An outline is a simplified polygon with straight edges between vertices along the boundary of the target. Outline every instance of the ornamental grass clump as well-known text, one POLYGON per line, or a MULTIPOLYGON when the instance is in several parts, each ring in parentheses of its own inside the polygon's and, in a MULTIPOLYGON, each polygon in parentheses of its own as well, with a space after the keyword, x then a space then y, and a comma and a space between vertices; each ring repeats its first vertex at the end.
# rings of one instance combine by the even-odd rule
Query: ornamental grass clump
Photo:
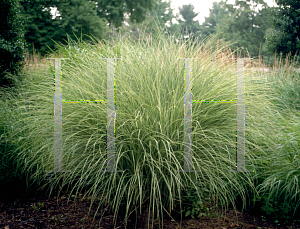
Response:
POLYGON ((128 38, 120 37, 115 43, 99 42, 95 45, 84 42, 73 43, 70 39, 67 46, 60 46, 59 54, 55 52, 51 57, 71 58, 62 62, 62 100, 106 100, 107 72, 107 59, 99 59, 106 57, 123 57, 115 60, 114 70, 115 78, 115 168, 124 172, 105 173, 107 159, 106 148, 106 103, 62 103, 63 169, 71 172, 57 173, 53 179, 48 181, 44 171, 53 169, 53 146, 54 142, 53 107, 53 88, 54 64, 52 59, 44 66, 26 70, 26 79, 19 83, 17 90, 3 93, 9 100, 6 104, 1 100, 2 105, 11 111, 4 114, 3 119, 10 120, 14 116, 14 121, 4 138, 20 146, 10 155, 28 177, 28 182, 36 182, 43 186, 60 191, 64 188, 76 195, 85 189, 85 196, 92 196, 91 205, 95 197, 102 197, 98 208, 106 206, 117 215, 124 216, 126 220, 136 211, 146 207, 151 215, 162 223, 164 214, 171 215, 171 210, 182 206, 181 199, 185 190, 193 189, 199 201, 204 203, 204 195, 208 193, 212 199, 216 200, 225 212, 230 202, 235 207, 235 197, 240 194, 245 202, 246 190, 250 187, 254 191, 253 176, 259 174, 263 162, 259 161, 273 145, 272 119, 268 120, 262 117, 274 117, 272 111, 275 106, 269 99, 273 96, 269 88, 269 84, 254 74, 245 77, 246 91, 246 169, 252 169, 254 173, 234 173, 229 171, 236 169, 236 103, 193 103, 192 112, 192 136, 193 170, 200 171, 196 173, 182 172, 184 161, 184 60, 176 57, 198 57, 192 60, 192 92, 193 100, 236 100, 236 61, 228 59, 234 54, 222 44, 209 44, 209 42, 176 42, 171 36, 167 37, 162 32, 154 36, 140 37, 139 41, 134 43, 128 38))
POLYGON ((273 115, 268 118, 272 127, 272 131, 273 147, 268 150, 264 150, 265 154, 259 157, 261 172, 255 176, 255 180, 260 180, 256 186, 258 195, 253 196, 253 200, 262 208, 257 211, 261 211, 264 216, 276 223, 285 224, 290 223, 294 220, 300 221, 300 188, 299 184, 300 168, 300 140, 300 89, 300 73, 295 70, 299 62, 295 62, 295 57, 292 64, 289 64, 289 57, 288 55, 284 64, 281 58, 278 61, 275 54, 275 61, 271 72, 263 75, 269 83, 273 95, 269 101, 277 106, 273 111, 273 115))

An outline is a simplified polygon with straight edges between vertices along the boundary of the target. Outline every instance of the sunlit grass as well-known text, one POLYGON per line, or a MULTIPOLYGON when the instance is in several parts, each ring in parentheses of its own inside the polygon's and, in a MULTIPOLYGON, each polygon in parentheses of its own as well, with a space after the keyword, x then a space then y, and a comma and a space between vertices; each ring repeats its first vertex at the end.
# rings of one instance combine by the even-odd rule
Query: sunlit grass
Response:
POLYGON ((255 191, 254 179, 264 179, 263 187, 275 187, 272 182, 276 179, 290 178, 285 186, 290 196, 298 194, 299 159, 299 114, 295 106, 292 111, 290 106, 294 93, 298 93, 295 80, 291 84, 287 77, 279 77, 274 73, 267 74, 247 71, 245 75, 246 119, 246 169, 253 169, 255 173, 232 173, 228 171, 235 169, 236 164, 236 104, 193 103, 192 115, 193 121, 193 169, 202 171, 193 175, 177 171, 183 170, 184 138, 184 61, 175 57, 201 57, 192 61, 193 100, 229 100, 236 99, 236 61, 227 59, 234 54, 222 44, 211 44, 207 41, 197 42, 176 43, 171 36, 167 38, 161 33, 154 37, 142 38, 136 43, 120 36, 118 41, 112 44, 99 42, 95 45, 83 42, 77 43, 69 40, 68 46, 61 47, 60 54, 53 54, 52 57, 72 58, 62 62, 62 91, 64 100, 106 100, 107 63, 102 57, 122 57, 122 60, 115 60, 115 96, 116 106, 115 135, 115 162, 117 170, 123 170, 123 173, 103 173, 106 167, 106 104, 76 104, 63 103, 63 169, 72 171, 58 174, 54 180, 47 181, 44 171, 53 169, 53 144, 54 140, 53 109, 53 79, 54 67, 53 60, 44 61, 45 65, 28 68, 24 71, 25 79, 15 91, 3 91, 4 98, 0 101, 4 108, 1 115, 6 130, 3 139, 13 142, 19 147, 7 157, 12 157, 23 172, 29 176, 29 181, 51 186, 59 190, 66 186, 77 194, 82 190, 87 189, 86 195, 103 197, 98 208, 108 203, 114 213, 128 217, 137 208, 144 204, 156 218, 163 220, 163 214, 168 214, 177 206, 181 206, 183 190, 194 189, 199 199, 203 201, 204 193, 209 193, 212 199, 217 200, 225 213, 229 203, 235 205, 235 197, 240 194, 245 202, 248 188, 255 191), (277 147, 284 142, 285 147, 277 147), (290 127, 286 128, 288 119, 290 127))

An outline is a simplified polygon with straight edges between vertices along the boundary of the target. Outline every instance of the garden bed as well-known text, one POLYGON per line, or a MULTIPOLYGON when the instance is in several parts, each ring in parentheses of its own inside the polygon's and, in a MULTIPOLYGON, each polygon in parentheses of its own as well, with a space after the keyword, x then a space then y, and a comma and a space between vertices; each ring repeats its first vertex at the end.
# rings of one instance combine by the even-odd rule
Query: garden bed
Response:
MULTIPOLYGON (((94 221, 93 218, 98 206, 98 200, 93 203, 90 214, 88 214, 90 205, 90 198, 75 201, 74 196, 68 201, 68 194, 61 194, 59 198, 54 194, 50 196, 41 194, 34 197, 26 197, 28 198, 17 197, 13 200, 2 202, 0 200, 0 227, 6 229, 29 228, 41 228, 45 229, 64 228, 88 228, 93 229, 95 228, 110 229, 116 228, 121 229, 125 228, 123 217, 118 217, 115 228, 113 220, 114 214, 110 212, 105 212, 99 227, 98 223, 101 217, 100 211, 98 212, 94 221)), ((210 218, 204 217, 192 219, 182 219, 181 228, 189 229, 206 228, 278 228, 300 228, 300 224, 295 226, 284 226, 276 225, 258 216, 250 215, 248 212, 237 209, 237 216, 232 208, 229 208, 225 216, 218 218, 215 215, 210 218)), ((164 228, 169 229, 180 229, 180 217, 173 217, 175 221, 169 217, 164 217, 164 228)), ((139 215, 137 220, 138 224, 136 228, 147 228, 146 217, 146 212, 143 217, 139 215)), ((135 218, 128 221, 128 228, 135 228, 135 218)), ((154 227, 149 228, 159 228, 158 220, 154 220, 154 227)), ((84 194, 78 194, 79 198, 84 194)))

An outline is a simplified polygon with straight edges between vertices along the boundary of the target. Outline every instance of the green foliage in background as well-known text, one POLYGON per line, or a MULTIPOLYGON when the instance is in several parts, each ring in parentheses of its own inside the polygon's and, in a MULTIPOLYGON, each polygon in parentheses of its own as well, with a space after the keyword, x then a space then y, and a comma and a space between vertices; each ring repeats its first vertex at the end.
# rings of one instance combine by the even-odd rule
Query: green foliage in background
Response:
POLYGON ((232 50, 238 47, 243 47, 248 49, 246 50, 242 50, 241 56, 245 56, 248 57, 248 51, 251 57, 257 58, 259 55, 264 56, 268 54, 263 48, 265 41, 265 37, 264 39, 266 29, 270 26, 269 19, 269 10, 267 4, 263 1, 251 1, 236 1, 236 6, 240 7, 238 9, 236 8, 232 13, 232 5, 227 4, 223 3, 223 5, 229 10, 227 11, 231 13, 230 16, 226 15, 224 12, 220 11, 224 16, 220 18, 216 17, 217 20, 221 20, 216 26, 215 31, 216 37, 224 40, 230 42, 234 42, 234 44, 230 46, 232 50), (261 4, 263 8, 257 12, 255 12, 261 4), (251 7, 250 3, 256 3, 254 8, 251 7))
POLYGON ((54 24, 55 20, 52 20, 52 17, 50 13, 50 8, 46 9, 44 8, 52 6, 48 0, 21 0, 21 7, 20 16, 23 19, 25 27, 25 38, 29 48, 28 49, 30 54, 33 55, 33 49, 37 50, 43 57, 48 50, 47 45, 54 49, 54 43, 50 40, 55 32, 55 28, 54 24))
MULTIPOLYGON (((74 33, 78 38, 81 33, 96 37, 100 40, 107 38, 110 30, 107 25, 109 22, 109 26, 118 28, 122 25, 125 13, 131 13, 130 19, 139 23, 144 20, 147 9, 151 9, 155 6, 156 0, 135 1, 130 0, 99 1, 71 0, 22 0, 21 4, 22 8, 20 14, 25 23, 25 37, 26 41, 31 47, 29 51, 32 53, 33 46, 41 56, 47 55, 50 50, 57 50, 57 45, 52 41, 55 40, 58 44, 62 44, 67 38, 67 34, 75 39, 74 33), (50 13, 50 7, 56 7, 60 15, 53 19, 50 13)), ((89 37, 84 37, 84 41, 89 41, 89 37)))
POLYGON ((179 17, 179 15, 177 15, 177 19, 179 23, 181 30, 184 30, 184 35, 190 35, 194 37, 192 40, 195 40, 195 37, 199 37, 200 27, 199 23, 198 21, 194 21, 194 18, 200 13, 195 13, 194 10, 194 6, 190 4, 188 5, 184 5, 181 7, 179 7, 179 11, 181 16, 183 17, 184 21, 182 21, 179 17))
MULTIPOLYGON (((76 36, 78 36, 82 33, 91 36, 95 36, 102 40, 108 29, 106 26, 107 22, 106 18, 100 18, 97 14, 97 10, 96 6, 94 2, 90 2, 83 0, 59 0, 56 5, 58 10, 60 14, 59 19, 55 25, 56 28, 54 40, 57 41, 67 40, 67 34, 72 37, 72 40, 76 38, 73 34, 73 31, 76 36)), ((85 37, 85 41, 86 39, 89 37, 85 37)))
POLYGON ((276 2, 279 7, 273 7, 271 11, 271 15, 270 20, 271 23, 270 28, 267 29, 266 34, 266 46, 269 51, 273 52, 277 51, 277 53, 282 53, 284 58, 289 52, 293 56, 297 54, 297 58, 296 60, 300 61, 300 2, 292 0, 276 0, 276 2))
POLYGON ((21 77, 21 71, 24 65, 25 53, 26 46, 24 36, 24 25, 22 20, 18 14, 20 10, 20 5, 19 0, 4 0, 0 2, 0 87, 10 87, 14 85, 14 79, 4 78, 7 73, 15 74, 16 77, 21 77))
POLYGON ((205 21, 201 25, 201 36, 207 36, 216 33, 216 28, 217 24, 221 23, 226 17, 230 17, 229 16, 234 14, 235 10, 231 4, 227 4, 227 1, 222 1, 218 2, 214 2, 212 7, 213 8, 209 9, 210 13, 208 17, 205 17, 205 21))
POLYGON ((124 20, 124 16, 126 12, 129 16, 130 22, 135 23, 140 23, 145 20, 146 16, 146 13, 149 9, 150 11, 158 4, 156 3, 160 0, 94 0, 94 2, 96 2, 98 7, 97 14, 100 18, 106 18, 108 22, 116 28, 119 28, 124 20))
POLYGON ((168 29, 169 32, 174 34, 176 31, 172 29, 174 25, 172 21, 174 17, 173 13, 173 9, 170 8, 170 2, 165 2, 161 0, 157 3, 157 4, 152 10, 147 12, 146 17, 146 19, 142 22, 138 24, 130 22, 130 19, 125 19, 125 22, 129 25, 123 25, 120 29, 119 27, 119 32, 114 34, 114 38, 117 38, 117 33, 121 34, 124 36, 130 36, 131 39, 137 41, 139 38, 139 33, 140 29, 142 29, 144 33, 149 34, 147 35, 155 36, 160 32, 158 28, 165 27, 166 23, 168 23, 171 25, 168 29))
POLYGON ((91 35, 91 34, 100 38, 107 32, 106 24, 107 22, 97 16, 95 4, 84 0, 60 1, 38 0, 23 0, 22 5, 23 9, 20 16, 26 20, 25 27, 26 31, 25 36, 27 43, 31 45, 30 53, 32 54, 32 50, 33 46, 42 56, 46 55, 50 50, 49 49, 57 50, 57 45, 52 41, 55 40, 56 42, 63 43, 67 38, 67 34, 73 37, 73 32, 78 36, 82 32, 85 34, 91 35), (54 7, 55 5, 59 10, 61 17, 57 17, 53 20, 50 11, 50 7, 54 7))
MULTIPOLYGON (((218 3, 214 3, 209 15, 201 26, 201 36, 214 35, 216 40, 218 39, 222 39, 231 43, 230 48, 233 50, 239 48, 243 48, 240 55, 248 57, 248 52, 251 57, 255 58, 259 55, 263 57, 265 63, 272 67, 274 63, 274 54, 282 52, 283 56, 280 57, 285 61, 286 55, 290 52, 293 57, 297 51, 299 55, 298 38, 299 40, 299 18, 299 1, 279 1, 280 7, 268 7, 266 3, 262 0, 248 0, 246 1, 236 1, 235 5, 227 4, 227 1, 222 1, 218 3), (290 4, 290 8, 285 6, 290 4), (259 5, 263 9, 258 9, 259 5)), ((299 57, 297 55, 295 61, 299 61, 299 57)))
MULTIPOLYGON (((78 38, 81 33, 94 36, 103 41, 110 38, 116 39, 118 32, 129 34, 137 40, 139 35, 139 26, 149 34, 156 33, 156 24, 164 26, 168 24, 167 34, 178 34, 177 40, 187 40, 186 36, 195 41, 196 37, 203 39, 211 35, 216 39, 222 39, 231 43, 230 48, 234 50, 242 47, 241 56, 250 56, 256 58, 260 54, 266 63, 273 66, 274 61, 273 57, 275 52, 283 54, 282 58, 286 59, 285 55, 290 52, 294 55, 299 48, 298 41, 299 28, 298 24, 299 3, 292 1, 289 8, 285 6, 289 4, 288 0, 278 2, 285 8, 268 7, 263 0, 236 1, 235 4, 229 4, 225 1, 214 3, 209 15, 201 26, 194 18, 200 13, 195 13, 191 4, 179 7, 180 13, 175 16, 169 2, 164 2, 160 0, 133 1, 129 0, 111 0, 87 2, 80 0, 23 0, 21 3, 24 9, 21 14, 25 22, 25 36, 31 54, 33 46, 43 57, 49 50, 48 45, 52 51, 58 48, 51 39, 62 45, 67 38, 66 33, 74 39, 73 32, 78 38), (61 16, 52 19, 50 13, 50 7, 57 7, 61 16), (130 16, 127 20, 124 16, 125 12, 130 16), (124 21, 128 22, 130 26, 125 26, 124 21), (178 24, 171 21, 177 19, 178 24), (258 6, 263 8, 258 10, 258 6)), ((89 41, 88 37, 84 37, 85 41, 89 41)))

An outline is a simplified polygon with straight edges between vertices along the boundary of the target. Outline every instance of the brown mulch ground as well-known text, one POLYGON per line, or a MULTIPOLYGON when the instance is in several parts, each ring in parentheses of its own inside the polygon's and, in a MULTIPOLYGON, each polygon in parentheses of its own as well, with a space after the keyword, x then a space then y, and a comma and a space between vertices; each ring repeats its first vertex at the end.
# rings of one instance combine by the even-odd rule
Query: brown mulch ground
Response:
MULTIPOLYGON (((10 188, 10 192, 1 193, 0 202, 0 228, 8 229, 27 228, 41 228, 45 229, 66 228, 78 228, 95 229, 93 228, 111 229, 116 228, 121 229, 125 228, 124 218, 118 217, 115 228, 113 221, 113 212, 104 212, 103 218, 100 227, 98 224, 101 217, 101 211, 98 212, 94 222, 93 217, 98 207, 99 199, 94 202, 90 215, 88 214, 91 200, 87 199, 74 202, 72 197, 68 203, 68 195, 63 192, 58 196, 54 193, 49 196, 44 193, 34 191, 24 192, 18 186, 18 190, 10 188), (32 206, 39 206, 37 202, 44 203, 44 206, 34 210, 32 206)), ((237 216, 232 208, 227 211, 226 215, 219 219, 216 217, 208 218, 204 217, 196 219, 182 219, 181 228, 185 229, 210 228, 222 229, 235 228, 300 228, 300 225, 296 226, 277 226, 258 217, 251 216, 246 212, 238 211, 237 216)), ((126 227, 130 229, 136 228, 140 229, 147 228, 146 217, 144 213, 143 216, 138 215, 137 226, 135 227, 136 218, 132 216, 126 227)), ((164 220, 163 228, 170 229, 180 229, 180 217, 175 214, 172 219, 166 216, 164 220)), ((156 219, 153 227, 151 227, 151 220, 149 228, 160 228, 156 219)), ((83 197, 82 193, 79 197, 83 197)))

